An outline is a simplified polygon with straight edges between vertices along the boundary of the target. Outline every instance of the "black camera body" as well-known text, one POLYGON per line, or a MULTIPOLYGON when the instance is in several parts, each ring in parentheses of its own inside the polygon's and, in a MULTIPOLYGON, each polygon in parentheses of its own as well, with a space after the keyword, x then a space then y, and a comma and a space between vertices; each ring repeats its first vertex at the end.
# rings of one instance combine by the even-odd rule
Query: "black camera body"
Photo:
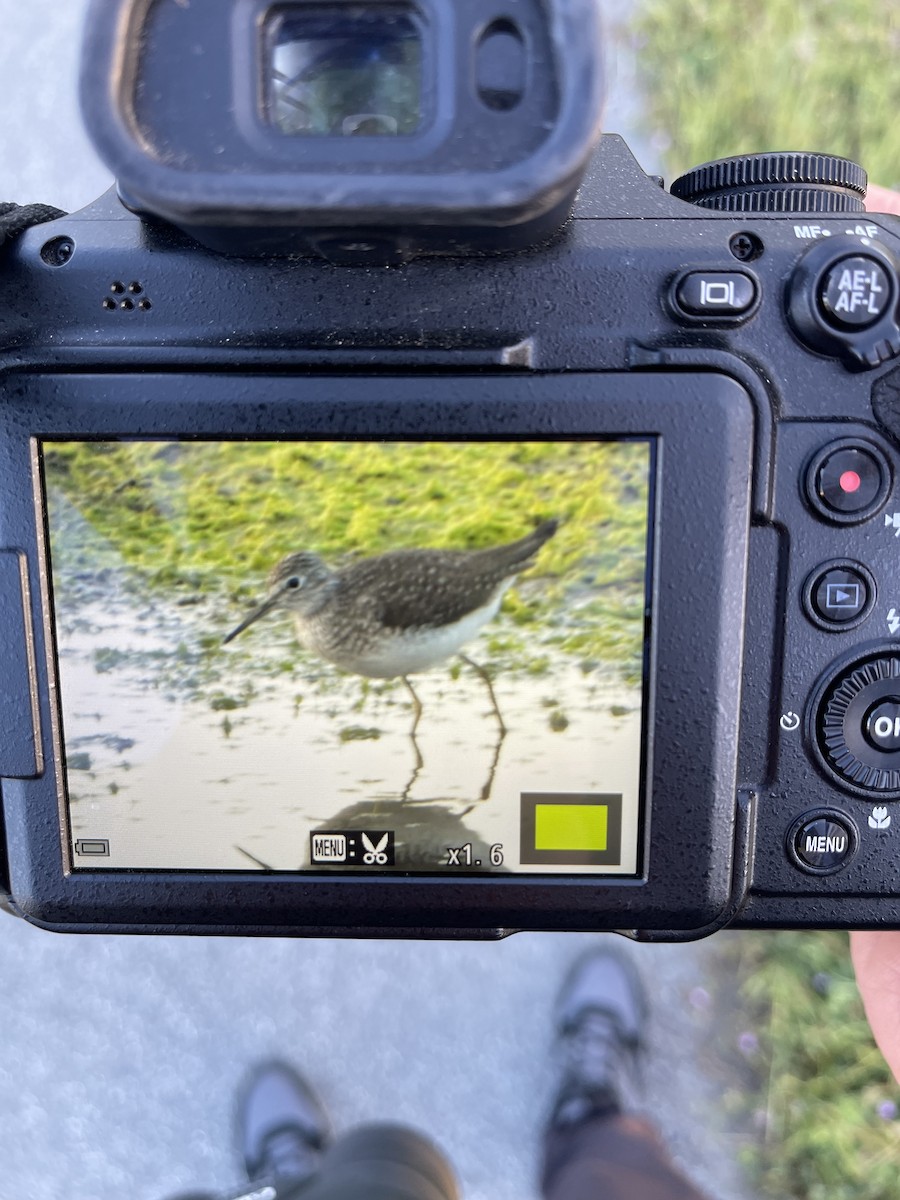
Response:
MULTIPOLYGON (((495 937, 520 929, 625 931, 645 938, 691 939, 725 926, 900 926, 900 641, 900 220, 862 211, 863 173, 820 155, 765 155, 701 167, 668 192, 641 171, 620 138, 604 137, 582 181, 594 116, 550 147, 533 194, 469 179, 465 163, 443 161, 392 210, 385 198, 414 155, 391 117, 393 167, 363 196, 355 182, 328 192, 319 161, 305 202, 272 201, 253 163, 230 195, 181 171, 174 123, 161 152, 145 129, 118 157, 121 194, 32 230, 0 250, 0 540, 3 883, 9 909, 48 929, 84 931, 495 937), (297 627, 261 624, 223 648, 238 629, 312 584, 290 552, 321 550, 327 600, 288 610, 297 627), (378 650, 330 649, 316 622, 350 589, 345 609, 378 650), (472 597, 450 618, 416 564, 472 597), (287 554, 260 609, 235 627, 275 558, 287 554), (483 680, 444 665, 461 652, 489 661, 483 680), (408 707, 399 679, 437 689, 408 707), (461 177, 438 215, 447 172, 461 177)), ((141 68, 134 46, 202 58, 192 34, 168 27, 205 7, 119 3, 95 10, 85 108, 111 158, 129 106, 109 101, 109 78, 160 112, 190 103, 183 71, 171 103, 159 101, 165 65, 141 68)), ((485 113, 510 118, 537 77, 563 129, 570 100, 594 77, 545 69, 566 39, 557 7, 522 4, 453 36, 474 51, 485 113), (489 29, 501 39, 497 62, 480 52, 489 29)), ((325 42, 319 23, 342 6, 262 3, 236 3, 202 53, 230 62, 235 125, 264 159, 269 15, 292 47, 325 42)), ((393 22, 385 42, 436 88, 421 104, 426 139, 450 108, 432 38, 450 7, 434 3, 352 6, 393 22)), ((340 161, 331 136, 304 127, 273 161, 276 175, 295 152, 340 161)), ((370 156, 383 152, 367 109, 341 118, 370 156)), ((521 161, 498 172, 526 178, 532 113, 522 125, 521 161)), ((221 157, 241 158, 223 131, 221 157)))

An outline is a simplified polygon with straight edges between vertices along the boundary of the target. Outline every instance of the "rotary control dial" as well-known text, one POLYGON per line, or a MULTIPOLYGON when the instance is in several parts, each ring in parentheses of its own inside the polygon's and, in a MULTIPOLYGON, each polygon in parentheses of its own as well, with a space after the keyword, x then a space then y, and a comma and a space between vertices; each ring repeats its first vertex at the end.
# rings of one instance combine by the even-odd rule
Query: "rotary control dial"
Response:
POLYGON ((867 177, 863 168, 849 160, 827 155, 798 152, 782 152, 725 158, 706 163, 690 171, 673 182, 671 189, 673 195, 702 207, 731 212, 764 213, 847 213, 863 211, 867 177))
POLYGON ((900 796, 900 653, 881 652, 845 668, 826 685, 815 712, 815 742, 826 766, 844 785, 870 793, 900 796))

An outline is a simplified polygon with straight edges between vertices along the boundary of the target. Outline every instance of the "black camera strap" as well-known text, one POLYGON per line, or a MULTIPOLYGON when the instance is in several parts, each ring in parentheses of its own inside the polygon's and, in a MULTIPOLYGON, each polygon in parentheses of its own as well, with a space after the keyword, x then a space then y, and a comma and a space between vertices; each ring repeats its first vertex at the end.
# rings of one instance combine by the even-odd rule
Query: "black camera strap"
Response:
POLYGON ((34 204, 22 206, 7 202, 0 202, 0 246, 36 225, 60 218, 67 213, 49 205, 34 204))

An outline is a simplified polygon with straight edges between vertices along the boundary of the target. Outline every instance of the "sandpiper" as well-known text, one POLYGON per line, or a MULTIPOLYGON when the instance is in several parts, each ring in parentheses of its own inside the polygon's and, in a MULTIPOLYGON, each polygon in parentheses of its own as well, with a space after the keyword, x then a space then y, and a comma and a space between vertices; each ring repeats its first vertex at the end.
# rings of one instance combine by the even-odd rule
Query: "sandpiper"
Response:
POLYGON ((315 553, 303 551, 286 556, 272 569, 267 597, 223 640, 227 643, 268 612, 284 609, 293 616, 298 639, 305 649, 349 672, 373 678, 403 678, 413 698, 416 713, 413 733, 422 707, 408 678, 458 654, 484 677, 502 733, 506 731, 486 672, 459 651, 497 613, 506 590, 559 528, 557 519, 542 522, 528 535, 516 541, 475 551, 424 549, 396 550, 333 570, 315 553))

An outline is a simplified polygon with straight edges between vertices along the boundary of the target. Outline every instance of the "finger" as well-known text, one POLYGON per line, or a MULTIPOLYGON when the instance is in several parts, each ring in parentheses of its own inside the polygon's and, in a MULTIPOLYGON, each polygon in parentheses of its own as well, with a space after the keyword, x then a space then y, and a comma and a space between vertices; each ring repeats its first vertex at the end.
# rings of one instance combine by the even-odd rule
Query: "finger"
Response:
POLYGON ((900 1082, 900 931, 869 931, 850 933, 851 954, 858 984, 869 1023, 878 1045, 896 1079, 900 1082))
POLYGON ((867 188, 866 201, 866 209, 871 212, 891 213, 900 215, 900 193, 871 183, 867 188))

